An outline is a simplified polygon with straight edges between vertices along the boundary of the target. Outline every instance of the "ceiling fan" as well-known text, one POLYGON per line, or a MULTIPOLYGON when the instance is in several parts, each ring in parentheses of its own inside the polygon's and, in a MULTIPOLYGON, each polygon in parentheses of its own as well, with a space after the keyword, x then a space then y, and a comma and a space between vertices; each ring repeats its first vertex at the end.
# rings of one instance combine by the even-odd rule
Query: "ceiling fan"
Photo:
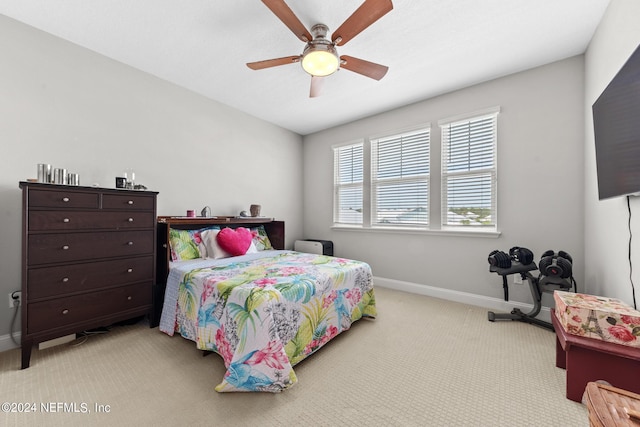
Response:
POLYGON ((283 0, 261 0, 300 40, 306 43, 302 54, 298 55, 247 63, 248 68, 256 70, 294 63, 301 62, 303 69, 312 76, 311 81, 310 97, 319 96, 324 77, 332 74, 341 68, 378 80, 386 74, 388 67, 347 55, 338 56, 336 46, 342 46, 352 39, 369 26, 393 9, 392 0, 366 0, 332 35, 330 41, 326 37, 329 28, 323 24, 313 25, 310 33, 283 0))

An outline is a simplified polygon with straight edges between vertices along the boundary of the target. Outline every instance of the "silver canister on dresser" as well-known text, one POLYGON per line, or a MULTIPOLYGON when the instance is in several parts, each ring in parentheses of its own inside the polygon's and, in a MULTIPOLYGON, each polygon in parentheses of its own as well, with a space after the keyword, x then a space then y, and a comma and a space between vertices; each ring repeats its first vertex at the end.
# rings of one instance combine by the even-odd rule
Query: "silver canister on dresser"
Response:
POLYGON ((67 170, 62 168, 54 168, 53 171, 53 178, 52 183, 57 184, 61 184, 66 185, 67 183, 68 178, 67 174, 67 170))
POLYGON ((38 164, 37 167, 37 182, 42 183, 51 183, 52 181, 52 175, 51 177, 52 168, 50 164, 38 164))
POLYGON ((68 185, 77 186, 79 186, 79 174, 75 173, 69 173, 68 176, 67 180, 68 185))

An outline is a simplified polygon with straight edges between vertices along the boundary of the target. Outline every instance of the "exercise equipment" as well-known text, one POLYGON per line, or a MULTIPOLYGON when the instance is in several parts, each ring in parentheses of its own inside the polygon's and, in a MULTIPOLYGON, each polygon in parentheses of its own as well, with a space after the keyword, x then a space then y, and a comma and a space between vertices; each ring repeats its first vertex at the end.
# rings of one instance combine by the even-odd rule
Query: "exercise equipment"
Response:
POLYGON ((504 252, 498 250, 494 250, 489 254, 488 259, 489 264, 496 267, 501 268, 507 268, 511 267, 511 257, 504 252))
POLYGON ((532 251, 526 248, 516 247, 512 247, 509 251, 509 255, 513 260, 521 263, 522 264, 529 264, 533 262, 534 256, 532 251))
POLYGON ((572 287, 576 293, 576 283, 572 275, 572 257, 564 251, 555 252, 551 250, 546 252, 542 256, 538 267, 534 261, 533 252, 526 248, 514 247, 510 249, 508 256, 505 252, 495 250, 490 253, 488 259, 490 266, 489 271, 502 277, 504 297, 504 301, 509 301, 508 276, 518 274, 528 282, 534 304, 532 310, 526 314, 518 308, 514 308, 510 313, 496 313, 492 311, 488 311, 488 320, 492 322, 496 320, 513 320, 533 324, 553 330, 553 324, 536 318, 542 307, 541 299, 543 293, 552 293, 556 290, 570 291, 572 287), (537 270, 541 271, 537 277, 531 273, 537 270))
POLYGON ((539 270, 546 275, 563 278, 568 278, 572 277, 572 257, 567 253, 563 251, 555 252, 553 250, 549 250, 544 252, 539 263, 539 270))

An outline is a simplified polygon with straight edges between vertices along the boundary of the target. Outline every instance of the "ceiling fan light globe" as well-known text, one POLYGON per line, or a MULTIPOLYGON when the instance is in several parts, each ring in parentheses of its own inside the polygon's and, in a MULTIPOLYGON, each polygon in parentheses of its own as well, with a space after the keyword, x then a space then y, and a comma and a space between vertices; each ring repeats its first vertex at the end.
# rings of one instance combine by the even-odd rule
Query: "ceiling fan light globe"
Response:
POLYGON ((334 49, 311 49, 303 54, 303 57, 301 63, 304 70, 312 76, 321 77, 327 76, 336 72, 340 65, 340 61, 334 49))

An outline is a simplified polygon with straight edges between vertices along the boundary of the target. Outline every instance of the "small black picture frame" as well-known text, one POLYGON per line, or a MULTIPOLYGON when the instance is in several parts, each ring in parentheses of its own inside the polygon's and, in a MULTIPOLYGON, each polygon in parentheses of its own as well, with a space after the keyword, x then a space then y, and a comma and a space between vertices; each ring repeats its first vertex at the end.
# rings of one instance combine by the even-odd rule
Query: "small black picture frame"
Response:
POLYGON ((115 184, 116 188, 126 188, 126 178, 122 177, 116 177, 115 180, 115 184))

